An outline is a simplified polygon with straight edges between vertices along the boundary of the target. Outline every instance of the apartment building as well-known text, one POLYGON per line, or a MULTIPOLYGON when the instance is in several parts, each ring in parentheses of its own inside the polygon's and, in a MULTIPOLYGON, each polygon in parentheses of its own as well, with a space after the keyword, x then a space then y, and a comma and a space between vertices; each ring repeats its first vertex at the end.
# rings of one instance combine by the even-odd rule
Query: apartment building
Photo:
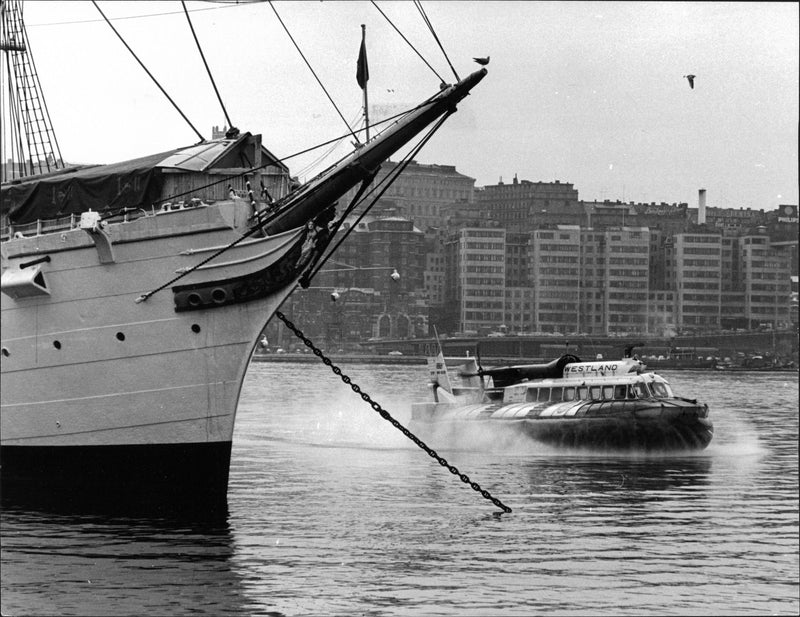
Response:
MULTIPOLYGON (((444 220, 458 203, 473 203, 475 179, 457 172, 455 166, 449 165, 423 164, 411 161, 381 197, 394 203, 397 215, 413 221, 416 227, 423 231, 431 227, 442 227, 444 220)), ((400 163, 388 161, 381 166, 376 178, 369 186, 365 194, 377 194, 382 188, 388 175, 394 176, 400 163)), ((340 204, 348 205, 358 190, 353 189, 343 197, 340 204)))
POLYGON ((529 262, 528 255, 531 237, 530 233, 520 233, 506 232, 505 265, 505 313, 502 331, 516 333, 534 331, 534 324, 532 311, 533 291, 529 269, 529 262))
POLYGON ((720 329, 722 289, 722 234, 708 229, 676 234, 667 245, 667 264, 670 288, 676 291, 676 320, 680 331, 697 332, 720 329))
POLYGON ((678 331, 678 326, 676 316, 676 295, 674 291, 659 288, 648 290, 648 297, 647 328, 646 334, 664 337, 673 337, 677 335, 678 331))
POLYGON ((308 289, 299 289, 288 299, 286 311, 292 319, 303 326, 308 336, 321 338, 333 346, 348 341, 365 340, 372 337, 409 338, 428 335, 428 303, 424 289, 426 258, 424 234, 406 218, 368 216, 357 222, 353 218, 342 225, 342 232, 351 231, 333 257, 326 262, 313 279, 308 289), (400 278, 390 276, 396 269, 400 278))
POLYGON ((569 333, 579 331, 579 306, 583 278, 581 271, 581 228, 576 225, 558 225, 532 231, 529 253, 531 282, 533 291, 532 319, 534 331, 549 333, 569 333))
POLYGON ((581 224, 585 215, 578 203, 578 191, 569 183, 563 183, 557 180, 553 182, 533 182, 526 180, 520 180, 515 176, 512 183, 499 183, 495 185, 488 185, 475 192, 475 201, 485 213, 503 227, 512 232, 525 232, 530 231, 541 225, 550 224, 581 224))
POLYGON ((506 229, 464 227, 454 231, 447 239, 444 246, 445 260, 445 310, 452 315, 459 331, 467 333, 475 332, 496 331, 505 324, 505 285, 506 229))
POLYGON ((790 325, 791 276, 788 274, 790 270, 791 254, 780 247, 771 246, 770 238, 762 228, 754 234, 749 234, 738 238, 740 245, 739 257, 741 274, 744 285, 744 299, 745 317, 751 328, 769 325, 786 326, 790 325))
POLYGON ((520 334, 521 333, 531 333, 535 331, 533 307, 534 290, 532 286, 528 285, 521 286, 505 286, 505 314, 504 321, 499 330, 504 333, 520 334))
POLYGON ((648 327, 648 309, 650 234, 646 227, 606 227, 602 228, 584 228, 580 230, 581 256, 581 288, 578 331, 593 334, 618 334, 646 332, 648 327))

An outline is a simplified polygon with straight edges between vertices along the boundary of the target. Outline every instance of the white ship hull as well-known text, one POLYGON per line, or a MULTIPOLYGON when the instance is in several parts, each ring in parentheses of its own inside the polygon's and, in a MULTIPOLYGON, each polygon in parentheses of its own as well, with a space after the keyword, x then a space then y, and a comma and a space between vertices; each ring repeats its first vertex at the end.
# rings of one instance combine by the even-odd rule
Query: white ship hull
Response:
POLYGON ((218 472, 225 480, 240 390, 253 348, 263 327, 293 288, 297 278, 256 299, 195 310, 177 310, 175 287, 251 276, 279 262, 302 241, 302 229, 267 238, 248 239, 144 301, 135 300, 173 279, 182 268, 193 267, 209 256, 208 250, 224 246, 240 237, 232 225, 236 217, 244 216, 245 203, 229 203, 165 213, 107 227, 115 261, 102 264, 90 233, 79 229, 56 234, 10 240, 4 245, 11 271, 43 254, 51 257, 41 279, 50 293, 16 298, 2 294, 2 315, 3 337, 0 439, 4 475, 20 456, 28 467, 32 460, 64 458, 56 468, 70 469, 70 458, 106 454, 103 465, 112 465, 119 446, 157 446, 139 450, 160 453, 167 463, 172 445, 185 454, 189 445, 220 452, 218 472), (93 455, 84 449, 98 448, 93 455))

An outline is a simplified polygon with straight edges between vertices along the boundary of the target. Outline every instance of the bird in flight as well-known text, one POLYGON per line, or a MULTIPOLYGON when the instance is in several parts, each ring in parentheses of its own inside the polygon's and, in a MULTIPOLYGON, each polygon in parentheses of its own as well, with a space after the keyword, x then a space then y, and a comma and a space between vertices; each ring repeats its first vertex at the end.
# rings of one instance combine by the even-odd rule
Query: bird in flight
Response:
POLYGON ((486 56, 488 57, 482 58, 478 57, 474 58, 474 61, 480 65, 484 66, 488 64, 490 60, 490 56, 486 56))
POLYGON ((692 74, 688 74, 690 75, 684 75, 684 76, 688 81, 691 89, 695 88, 694 87, 694 80, 696 76, 692 74))

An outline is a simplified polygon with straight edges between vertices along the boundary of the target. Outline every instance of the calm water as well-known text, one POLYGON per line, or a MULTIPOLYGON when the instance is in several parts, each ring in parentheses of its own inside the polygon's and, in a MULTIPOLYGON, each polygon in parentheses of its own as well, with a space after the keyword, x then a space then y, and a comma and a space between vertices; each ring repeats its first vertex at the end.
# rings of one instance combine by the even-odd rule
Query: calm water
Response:
MULTIPOLYGON (((227 517, 217 522, 32 511, 8 506, 2 513, 2 611, 3 615, 252 614, 283 615, 796 614, 800 608, 798 541, 798 374, 664 372, 679 393, 709 402, 715 426, 714 442, 701 455, 666 457, 571 455, 546 450, 512 436, 484 435, 467 444, 429 444, 515 510, 509 515, 493 516, 497 508, 449 474, 367 406, 322 365, 253 364, 244 387, 235 434, 227 517)), ((425 400, 426 367, 342 365, 348 374, 404 423, 412 400, 425 400)))

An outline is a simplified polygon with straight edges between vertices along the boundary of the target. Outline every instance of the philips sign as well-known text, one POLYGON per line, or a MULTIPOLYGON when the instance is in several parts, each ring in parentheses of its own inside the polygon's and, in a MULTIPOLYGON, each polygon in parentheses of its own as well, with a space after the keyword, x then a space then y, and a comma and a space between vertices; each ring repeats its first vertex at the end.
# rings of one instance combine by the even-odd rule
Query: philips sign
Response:
POLYGON ((778 218, 778 222, 783 223, 791 223, 798 224, 798 205, 780 205, 779 208, 778 218))

